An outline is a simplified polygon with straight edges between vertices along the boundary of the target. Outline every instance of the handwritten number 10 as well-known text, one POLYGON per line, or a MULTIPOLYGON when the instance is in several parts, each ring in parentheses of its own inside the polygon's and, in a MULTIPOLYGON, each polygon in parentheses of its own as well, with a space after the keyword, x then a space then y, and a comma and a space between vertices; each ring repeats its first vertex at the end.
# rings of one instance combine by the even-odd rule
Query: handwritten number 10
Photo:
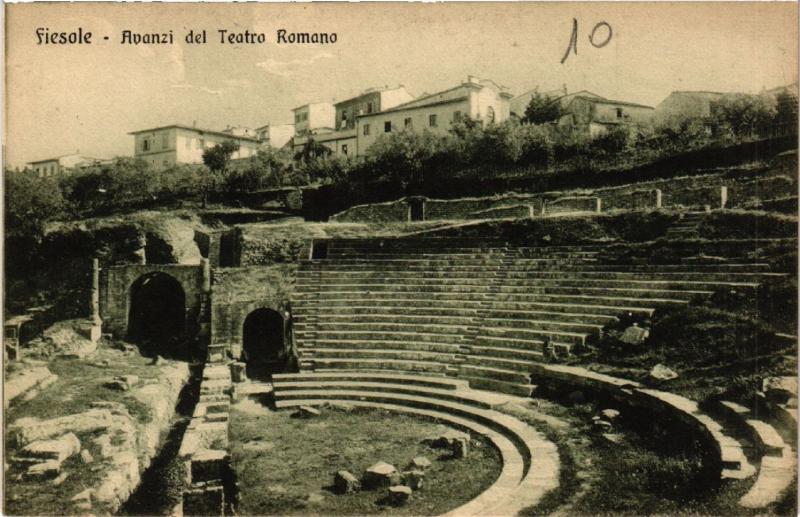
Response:
MULTIPOLYGON (((601 21, 594 26, 589 36, 590 43, 596 48, 601 48, 605 46, 611 41, 613 34, 611 26, 606 21, 601 21), (604 26, 606 30, 599 30, 604 26)), ((577 56, 578 27, 578 23, 577 19, 573 18, 573 28, 569 44, 563 57, 561 60, 561 64, 563 64, 569 56, 571 50, 577 56)))

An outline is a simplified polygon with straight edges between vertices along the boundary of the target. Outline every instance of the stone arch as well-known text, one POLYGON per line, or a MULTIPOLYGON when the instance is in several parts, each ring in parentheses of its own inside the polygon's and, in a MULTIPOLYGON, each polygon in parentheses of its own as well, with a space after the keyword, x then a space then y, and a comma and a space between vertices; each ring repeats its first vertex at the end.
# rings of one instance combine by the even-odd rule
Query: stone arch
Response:
POLYGON ((285 322, 281 313, 275 310, 261 307, 251 311, 244 319, 242 326, 242 356, 248 366, 248 375, 255 376, 281 371, 285 365, 286 354, 285 337, 285 322))
POLYGON ((144 351, 169 356, 180 356, 185 353, 187 324, 186 317, 186 293, 180 282, 171 275, 159 271, 142 274, 131 285, 129 291, 129 304, 127 334, 128 338, 140 344, 144 351))

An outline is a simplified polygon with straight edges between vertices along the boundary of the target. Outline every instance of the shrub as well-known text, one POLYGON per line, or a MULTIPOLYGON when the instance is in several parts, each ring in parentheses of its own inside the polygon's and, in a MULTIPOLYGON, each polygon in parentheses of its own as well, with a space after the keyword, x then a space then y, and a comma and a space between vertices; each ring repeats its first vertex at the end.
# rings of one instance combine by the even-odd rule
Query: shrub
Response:
POLYGON ((43 232, 45 223, 62 215, 66 207, 65 202, 57 182, 54 178, 38 178, 26 172, 11 172, 5 170, 5 208, 7 233, 14 236, 30 238, 38 238, 43 232))
POLYGON ((663 359, 671 364, 682 365, 690 367, 712 366, 752 359, 781 349, 782 345, 776 340, 773 332, 764 323, 749 317, 703 306, 691 306, 657 313, 654 319, 648 344, 651 349, 656 349, 663 359))

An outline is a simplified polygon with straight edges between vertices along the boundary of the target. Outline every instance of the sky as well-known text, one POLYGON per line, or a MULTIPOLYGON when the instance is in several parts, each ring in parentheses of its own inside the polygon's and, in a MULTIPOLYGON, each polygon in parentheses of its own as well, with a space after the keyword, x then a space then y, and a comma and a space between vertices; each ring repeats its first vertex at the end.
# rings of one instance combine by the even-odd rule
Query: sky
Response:
MULTIPOLYGON (((6 82, 5 139, 6 164, 10 166, 76 152, 102 158, 134 154, 132 131, 173 124, 184 124, 220 130, 230 125, 251 127, 292 122, 292 108, 308 103, 342 101, 370 87, 403 85, 414 96, 456 86, 469 75, 488 78, 518 94, 534 89, 549 90, 565 87, 571 92, 585 89, 606 97, 655 106, 673 90, 698 90, 755 92, 797 81, 797 4, 792 2, 678 3, 514 3, 359 4, 339 3, 307 4, 190 4, 44 3, 6 4, 6 82), (82 29, 93 33, 92 45, 37 45, 36 28, 59 32, 82 29), (336 44, 276 44, 277 30, 337 33, 336 44), (141 33, 174 33, 173 45, 121 45, 123 30, 141 33), (218 30, 264 32, 267 44, 219 44, 218 30), (605 21, 612 29, 611 40, 598 49, 589 40, 594 26, 605 21), (203 46, 183 42, 186 32, 206 29, 209 41, 203 46), (574 18, 578 22, 577 51, 561 62, 571 38, 574 18)), ((608 33, 604 26, 595 33, 595 43, 602 43, 608 33)))

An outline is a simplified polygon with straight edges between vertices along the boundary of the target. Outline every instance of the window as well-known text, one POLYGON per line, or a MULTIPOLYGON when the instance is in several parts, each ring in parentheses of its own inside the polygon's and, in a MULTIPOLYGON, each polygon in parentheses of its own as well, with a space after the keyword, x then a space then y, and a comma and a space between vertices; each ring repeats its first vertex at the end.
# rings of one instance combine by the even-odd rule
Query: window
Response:
POLYGON ((491 124, 495 122, 495 112, 493 108, 494 107, 489 106, 487 109, 486 118, 488 123, 491 124))
POLYGON ((346 122, 347 120, 347 113, 346 111, 342 111, 342 121, 346 122))
POLYGON ((460 110, 458 110, 453 113, 453 122, 460 122, 462 118, 462 114, 460 110))
POLYGON ((624 118, 623 117, 623 112, 622 108, 616 108, 616 115, 618 119, 624 118))
POLYGON ((302 117, 302 121, 307 121, 308 119, 308 113, 304 113, 300 116, 302 117))
POLYGON ((295 122, 297 123, 301 121, 302 120, 301 115, 300 113, 296 113, 295 116, 295 122))
POLYGON ((167 133, 163 133, 165 134, 162 134, 162 149, 167 149, 169 144, 168 139, 169 141, 169 136, 167 133))
POLYGON ((145 153, 146 152, 150 150, 150 143, 149 139, 143 139, 142 144, 142 149, 145 153))
POLYGON ((384 131, 387 132, 391 132, 392 128, 392 125, 391 121, 385 121, 384 126, 384 131))
POLYGON ((411 129, 412 127, 412 118, 409 117, 404 119, 404 127, 407 129, 411 129))
POLYGON ((373 109, 373 104, 372 102, 368 102, 367 105, 367 113, 372 113, 374 108, 373 109))
POLYGON ((370 125, 368 124, 364 124, 363 127, 363 135, 366 136, 370 134, 370 125))
POLYGON ((429 117, 429 126, 432 127, 437 127, 437 115, 435 114, 431 114, 429 117))
POLYGON ((347 144, 343 144, 341 147, 341 151, 343 155, 347 155, 348 153, 348 148, 347 144))

